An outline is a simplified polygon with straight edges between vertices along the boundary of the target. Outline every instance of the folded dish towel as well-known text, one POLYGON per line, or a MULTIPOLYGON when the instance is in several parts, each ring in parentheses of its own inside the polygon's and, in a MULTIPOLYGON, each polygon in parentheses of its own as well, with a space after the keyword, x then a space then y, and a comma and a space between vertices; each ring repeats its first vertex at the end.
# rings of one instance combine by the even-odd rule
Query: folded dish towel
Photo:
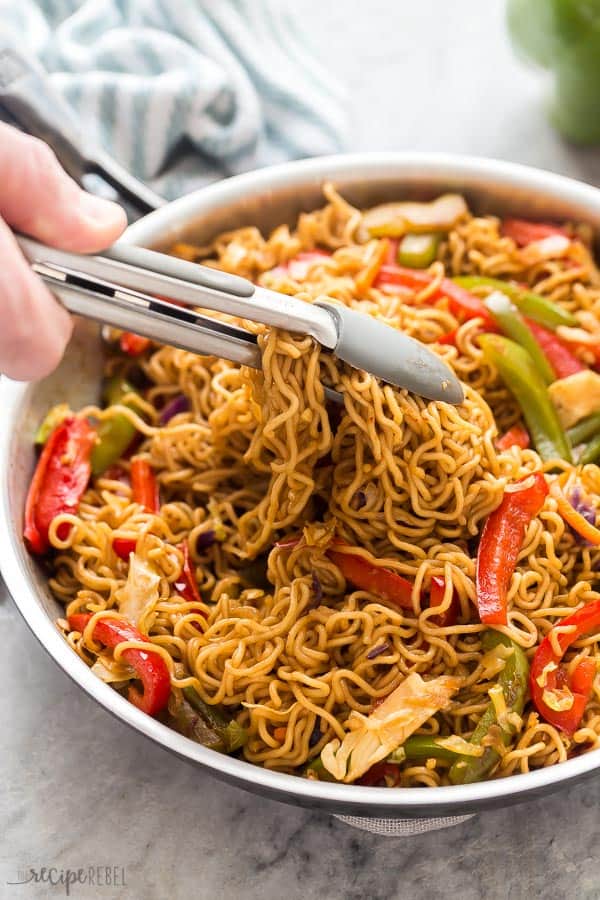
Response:
POLYGON ((97 142, 131 172, 170 199, 220 177, 293 158, 332 153, 343 148, 346 135, 346 117, 342 90, 305 47, 303 31, 287 5, 275 0, 58 0, 22 0, 18 3, 0 1, 3 36, 13 40, 21 50, 35 54, 50 75, 51 81, 78 114, 89 137, 97 142))

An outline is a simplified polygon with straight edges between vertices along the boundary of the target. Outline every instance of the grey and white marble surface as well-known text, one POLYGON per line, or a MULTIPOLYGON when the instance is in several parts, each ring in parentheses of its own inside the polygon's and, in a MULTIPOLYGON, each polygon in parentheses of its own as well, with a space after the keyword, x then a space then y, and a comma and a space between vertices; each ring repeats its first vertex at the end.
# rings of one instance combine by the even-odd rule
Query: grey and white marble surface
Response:
MULTIPOLYGON (((600 778, 533 803, 480 815, 453 829, 407 838, 385 838, 357 831, 326 815, 284 806, 221 784, 150 743, 101 710, 62 674, 26 630, 5 591, 0 594, 0 768, 0 898, 64 897, 64 886, 12 885, 28 867, 117 867, 118 885, 71 887, 71 897, 220 900, 297 900, 379 900, 460 897, 464 900, 543 897, 547 900, 600 898, 597 836, 600 802, 600 778)), ((329 0, 296 0, 324 61, 349 85, 353 124, 353 146, 358 149, 413 149, 457 151, 522 161, 596 183, 600 182, 600 151, 576 150, 560 140, 547 125, 541 109, 541 80, 514 60, 503 32, 503 0, 329 0)))

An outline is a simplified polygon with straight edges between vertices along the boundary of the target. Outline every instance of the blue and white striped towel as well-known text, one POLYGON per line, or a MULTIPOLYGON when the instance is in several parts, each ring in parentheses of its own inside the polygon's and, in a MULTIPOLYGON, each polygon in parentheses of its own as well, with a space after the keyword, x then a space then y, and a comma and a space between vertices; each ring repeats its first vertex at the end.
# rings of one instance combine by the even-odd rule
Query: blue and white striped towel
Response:
POLYGON ((347 132, 342 91, 305 47, 301 28, 283 0, 39 0, 0 0, 1 30, 22 49, 36 55, 49 74, 53 84, 76 111, 87 134, 139 178, 170 199, 220 177, 288 159, 335 152, 343 147, 347 132))

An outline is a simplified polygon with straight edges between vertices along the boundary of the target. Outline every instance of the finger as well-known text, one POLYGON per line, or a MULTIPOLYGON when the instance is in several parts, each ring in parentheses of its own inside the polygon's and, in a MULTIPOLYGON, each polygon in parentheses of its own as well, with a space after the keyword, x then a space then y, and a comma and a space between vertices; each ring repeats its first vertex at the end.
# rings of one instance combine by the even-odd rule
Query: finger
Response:
POLYGON ((43 142, 22 133, 8 125, 0 122, 0 171, 3 175, 0 191, 0 215, 13 227, 37 238, 46 244, 77 252, 93 252, 101 250, 116 240, 127 224, 124 210, 116 204, 83 191, 61 168, 52 150, 43 142))
POLYGON ((11 231, 0 218, 0 312, 2 324, 0 331, 0 372, 14 379, 26 381, 38 379, 50 373, 59 363, 72 331, 71 317, 53 297, 42 282, 32 271, 23 257, 11 231))

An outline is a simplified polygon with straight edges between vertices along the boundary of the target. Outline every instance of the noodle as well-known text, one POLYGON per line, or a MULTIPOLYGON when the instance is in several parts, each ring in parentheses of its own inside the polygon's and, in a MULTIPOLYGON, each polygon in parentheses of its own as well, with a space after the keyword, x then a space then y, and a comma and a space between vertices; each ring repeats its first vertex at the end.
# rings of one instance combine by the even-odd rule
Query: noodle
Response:
MULTIPOLYGON (((138 363, 148 384, 142 406, 83 409, 82 414, 101 420, 120 414, 133 423, 143 439, 135 453, 148 461, 158 478, 163 504, 156 515, 133 503, 130 484, 110 473, 94 478, 75 514, 57 516, 49 537, 54 550, 50 586, 69 616, 78 611, 117 613, 129 566, 113 552, 114 537, 138 539, 136 551, 160 576, 155 599, 144 610, 138 626, 169 662, 174 697, 191 686, 206 704, 221 707, 248 731, 243 758, 268 768, 297 773, 333 738, 343 739, 351 712, 366 715, 410 674, 462 676, 462 687, 449 706, 420 727, 420 734, 470 736, 487 706, 495 677, 486 666, 476 605, 475 568, 477 538, 488 515, 500 504, 506 485, 538 469, 552 470, 533 449, 496 450, 494 439, 520 420, 520 409, 478 347, 476 322, 459 322, 445 300, 431 300, 444 274, 476 274, 517 279, 570 310, 600 319, 600 278, 588 249, 586 228, 572 226, 574 257, 535 261, 500 232, 498 218, 466 215, 446 237, 430 270, 435 280, 419 292, 373 286, 373 275, 382 258, 381 240, 358 241, 361 214, 327 185, 323 209, 301 215, 294 231, 282 225, 266 240, 255 227, 221 234, 209 247, 175 246, 175 253, 246 277, 309 302, 324 294, 378 318, 437 349, 465 384, 465 400, 460 406, 430 402, 351 368, 322 351, 311 338, 243 323, 259 332, 263 372, 251 372, 230 362, 157 345, 138 363), (328 554, 334 535, 353 547, 351 551, 412 581, 412 611, 399 609, 366 591, 352 588, 328 554), (190 603, 178 591, 186 540, 203 604, 190 603), (190 407, 161 427, 160 408, 182 393, 190 407), (446 583, 443 605, 433 612, 425 600, 436 575, 446 583), (286 262, 318 247, 331 253, 307 260, 298 281, 286 262), (454 594, 459 605, 456 624, 440 625, 436 614, 449 608, 454 594), (336 410, 325 400, 324 383, 343 392, 344 406, 336 410), (254 584, 247 574, 254 560, 269 580, 254 584), (435 343, 456 328, 455 345, 435 343)), ((600 551, 577 541, 548 495, 540 513, 529 523, 510 586, 508 625, 503 629, 531 658, 544 635, 583 602, 594 598, 600 551)), ((497 777, 555 764, 575 752, 600 746, 600 693, 597 687, 573 738, 542 721, 529 702, 510 746, 501 746, 497 777)), ((407 760, 397 767, 401 786, 448 784, 448 763, 439 759, 420 764, 407 760)), ((100 652, 87 626, 83 635, 58 622, 74 649, 90 664, 100 652)), ((576 643, 566 661, 600 655, 594 634, 576 643)), ((123 357, 111 354, 106 371, 118 372, 123 357)), ((112 655, 116 665, 126 648, 137 646, 134 640, 112 655)), ((600 493, 600 469, 591 471, 600 493)), ((130 461, 118 463, 126 476, 130 461)), ((473 288, 483 297, 490 288, 473 288)))

